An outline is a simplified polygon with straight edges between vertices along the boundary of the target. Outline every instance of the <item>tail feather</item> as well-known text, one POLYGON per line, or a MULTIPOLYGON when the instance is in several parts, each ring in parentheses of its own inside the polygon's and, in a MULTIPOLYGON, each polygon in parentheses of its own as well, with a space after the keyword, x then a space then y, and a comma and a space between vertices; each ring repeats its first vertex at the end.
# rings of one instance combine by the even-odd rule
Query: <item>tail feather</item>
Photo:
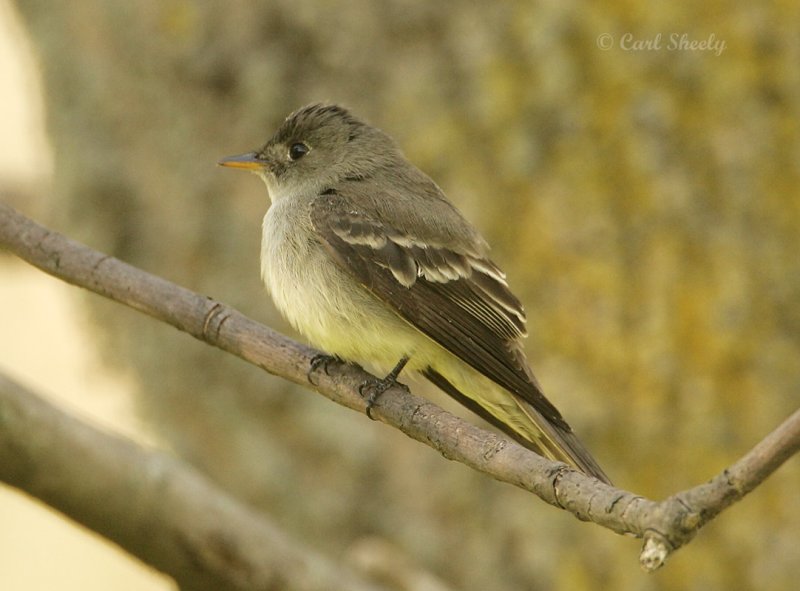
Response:
POLYGON ((555 424, 549 421, 528 403, 513 394, 507 393, 515 402, 530 424, 528 428, 515 428, 490 412, 473 398, 465 394, 443 375, 432 368, 428 367, 422 373, 431 382, 457 401, 494 426, 514 439, 522 445, 543 456, 573 465, 585 473, 611 485, 610 479, 567 424, 555 424))
MULTIPOLYGON (((552 424, 543 417, 531 406, 525 402, 514 397, 521 410, 525 413, 541 432, 543 437, 538 442, 541 447, 546 447, 548 453, 544 453, 549 457, 564 461, 577 467, 587 474, 593 476, 610 485, 611 481, 593 457, 568 425, 566 429, 560 425, 552 424)), ((534 441, 533 446, 538 444, 534 441)))

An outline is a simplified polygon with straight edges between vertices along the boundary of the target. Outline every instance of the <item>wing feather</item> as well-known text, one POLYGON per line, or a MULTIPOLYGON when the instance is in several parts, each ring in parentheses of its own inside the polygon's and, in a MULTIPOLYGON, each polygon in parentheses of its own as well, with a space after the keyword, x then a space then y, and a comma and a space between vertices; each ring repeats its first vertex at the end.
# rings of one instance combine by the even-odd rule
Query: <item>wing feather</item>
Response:
POLYGON ((571 430, 558 411, 542 394, 526 363, 518 341, 525 333, 525 314, 521 304, 508 288, 503 272, 487 258, 476 256, 474 252, 462 252, 399 230, 354 208, 338 190, 337 195, 320 195, 311 210, 312 223, 333 259, 401 316, 432 339, 480 372, 529 403, 546 418, 563 429, 571 430))

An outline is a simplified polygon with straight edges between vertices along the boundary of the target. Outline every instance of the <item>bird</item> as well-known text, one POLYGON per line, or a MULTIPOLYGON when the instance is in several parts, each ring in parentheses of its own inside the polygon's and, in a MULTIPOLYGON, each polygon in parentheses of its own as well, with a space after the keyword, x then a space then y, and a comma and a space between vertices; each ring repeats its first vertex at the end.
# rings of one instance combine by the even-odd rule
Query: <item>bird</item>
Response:
POLYGON ((222 166, 252 171, 265 182, 271 202, 262 222, 261 276, 276 306, 293 327, 327 355, 349 362, 392 370, 372 389, 367 410, 404 370, 419 373, 458 402, 519 443, 542 456, 566 463, 607 484, 611 481, 557 409, 545 396, 524 352, 521 340, 527 336, 525 311, 519 299, 510 291, 505 273, 489 257, 489 244, 428 176, 408 160, 392 137, 334 103, 315 103, 291 112, 261 149, 220 159, 222 166))

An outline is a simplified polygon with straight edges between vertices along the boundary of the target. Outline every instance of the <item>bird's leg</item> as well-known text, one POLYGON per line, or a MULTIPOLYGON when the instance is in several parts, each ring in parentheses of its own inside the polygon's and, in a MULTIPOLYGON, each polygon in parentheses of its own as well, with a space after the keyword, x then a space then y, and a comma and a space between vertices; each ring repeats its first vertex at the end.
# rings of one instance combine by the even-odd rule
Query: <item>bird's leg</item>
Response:
POLYGON ((385 391, 394 386, 406 387, 397 381, 398 376, 409 360, 409 357, 403 356, 400 360, 384 379, 369 380, 362 383, 359 389, 362 396, 366 398, 366 414, 370 419, 375 420, 371 413, 371 410, 378 399, 385 391))
POLYGON ((316 385, 312 378, 312 374, 321 369, 324 370, 325 374, 329 375, 328 367, 330 363, 343 363, 342 359, 336 355, 331 355, 323 353, 319 353, 312 357, 307 374, 307 378, 310 384, 316 385))

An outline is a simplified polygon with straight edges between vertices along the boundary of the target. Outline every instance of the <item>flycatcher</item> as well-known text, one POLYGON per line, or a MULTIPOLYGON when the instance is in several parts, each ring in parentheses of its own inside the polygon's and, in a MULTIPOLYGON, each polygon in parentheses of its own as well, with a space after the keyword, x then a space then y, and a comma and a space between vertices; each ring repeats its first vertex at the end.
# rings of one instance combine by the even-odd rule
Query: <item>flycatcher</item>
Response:
POLYGON ((489 245, 428 177, 406 159, 392 138, 336 105, 313 104, 293 112, 260 150, 220 160, 220 165, 253 171, 265 181, 272 203, 263 220, 261 273, 276 305, 293 326, 318 347, 345 360, 393 370, 378 385, 378 394, 394 383, 403 366, 419 372, 453 398, 530 449, 549 458, 564 461, 605 482, 610 481, 551 402, 543 394, 520 344, 526 333, 524 308, 508 287, 505 274, 488 257, 489 245))

